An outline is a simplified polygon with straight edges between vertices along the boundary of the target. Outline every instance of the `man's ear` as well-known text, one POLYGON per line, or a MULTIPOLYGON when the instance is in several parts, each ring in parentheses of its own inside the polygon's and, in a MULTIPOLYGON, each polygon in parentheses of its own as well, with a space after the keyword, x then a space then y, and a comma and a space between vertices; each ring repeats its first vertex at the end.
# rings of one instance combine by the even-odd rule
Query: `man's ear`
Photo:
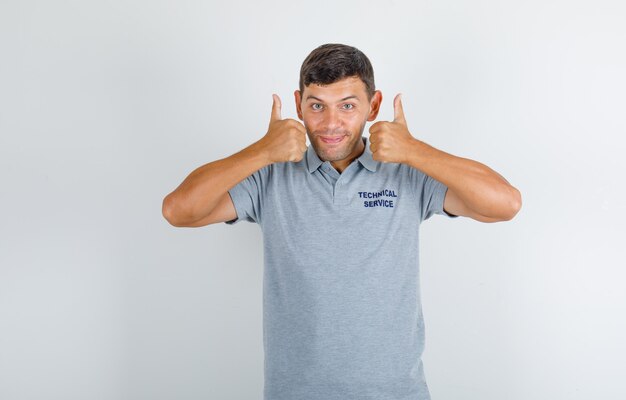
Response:
POLYGON ((295 90, 294 94, 296 106, 296 110, 298 115, 299 120, 303 120, 301 106, 301 94, 299 90, 295 90))
POLYGON ((371 110, 368 116, 367 121, 371 121, 375 120, 379 112, 380 106, 382 102, 382 93, 380 90, 376 90, 370 101, 370 106, 371 110))

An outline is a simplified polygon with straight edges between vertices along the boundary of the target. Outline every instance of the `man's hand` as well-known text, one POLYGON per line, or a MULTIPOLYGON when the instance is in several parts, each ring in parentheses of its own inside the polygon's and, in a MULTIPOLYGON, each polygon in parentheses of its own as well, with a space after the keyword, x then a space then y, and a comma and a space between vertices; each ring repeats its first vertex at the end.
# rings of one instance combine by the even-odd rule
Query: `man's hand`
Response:
POLYGON ((404 114, 401 101, 401 93, 394 98, 394 119, 392 122, 380 121, 373 124, 369 129, 370 135, 370 148, 373 160, 384 162, 407 163, 412 149, 411 145, 415 143, 416 139, 409 133, 404 114))
POLYGON ((306 143, 306 129, 302 123, 293 119, 281 119, 281 101, 278 95, 273 95, 273 102, 271 116, 268 131, 263 138, 260 139, 258 143, 262 152, 266 153, 270 163, 281 162, 298 162, 302 159, 307 148, 306 143))

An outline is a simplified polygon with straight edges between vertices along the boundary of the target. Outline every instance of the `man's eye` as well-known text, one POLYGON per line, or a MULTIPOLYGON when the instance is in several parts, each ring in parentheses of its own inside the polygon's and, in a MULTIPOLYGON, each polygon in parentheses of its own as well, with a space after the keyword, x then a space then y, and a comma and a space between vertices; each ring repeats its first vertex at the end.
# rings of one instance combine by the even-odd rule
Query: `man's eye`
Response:
POLYGON ((321 109, 321 105, 322 104, 316 103, 315 102, 312 106, 313 109, 317 110, 321 109), (316 108, 316 106, 320 106, 319 108, 316 108))
POLYGON ((354 107, 354 105, 352 104, 345 104, 344 106, 348 108, 346 109, 353 109, 354 107))

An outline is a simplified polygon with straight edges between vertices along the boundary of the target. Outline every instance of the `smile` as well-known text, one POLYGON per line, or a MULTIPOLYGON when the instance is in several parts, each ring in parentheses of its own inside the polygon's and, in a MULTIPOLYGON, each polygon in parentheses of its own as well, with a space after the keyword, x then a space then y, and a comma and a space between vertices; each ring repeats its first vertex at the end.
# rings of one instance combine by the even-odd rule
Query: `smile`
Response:
POLYGON ((333 144, 341 142, 345 137, 345 134, 344 136, 336 137, 326 137, 320 136, 320 139, 325 143, 329 143, 333 144))

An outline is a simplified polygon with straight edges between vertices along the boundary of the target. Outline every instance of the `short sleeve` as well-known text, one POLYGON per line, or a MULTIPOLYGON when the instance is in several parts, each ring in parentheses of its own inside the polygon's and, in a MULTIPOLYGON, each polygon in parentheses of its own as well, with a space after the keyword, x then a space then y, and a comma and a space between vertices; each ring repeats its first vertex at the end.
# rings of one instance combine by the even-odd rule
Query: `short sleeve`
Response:
POLYGON ((252 223, 260 223, 262 218, 262 210, 264 189, 267 184, 267 180, 269 173, 269 166, 265 166, 240 182, 228 191, 235 208, 238 217, 229 221, 225 221, 226 224, 232 225, 243 220, 252 223))
POLYGON ((414 173, 414 186, 419 204, 421 217, 421 221, 424 221, 428 219, 434 214, 439 214, 451 218, 457 218, 458 216, 446 212, 443 207, 445 198, 448 188, 445 184, 416 169, 412 168, 414 173))

